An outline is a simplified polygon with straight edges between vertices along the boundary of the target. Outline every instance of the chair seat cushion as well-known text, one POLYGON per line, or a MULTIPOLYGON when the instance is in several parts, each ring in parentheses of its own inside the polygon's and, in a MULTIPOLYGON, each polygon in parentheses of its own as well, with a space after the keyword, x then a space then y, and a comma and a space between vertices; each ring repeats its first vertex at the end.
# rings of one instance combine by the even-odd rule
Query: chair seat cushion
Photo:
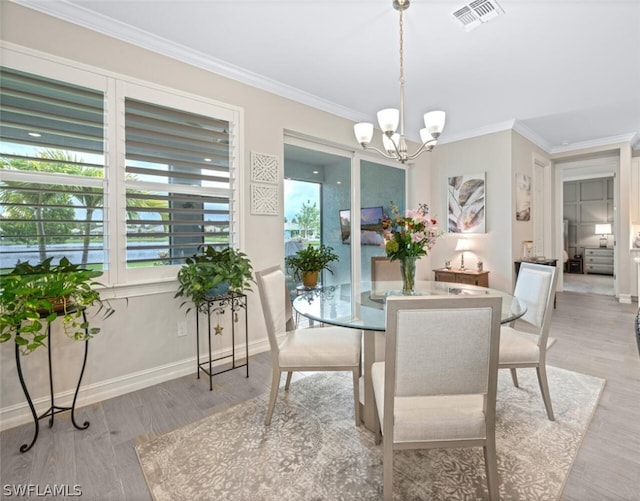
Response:
MULTIPOLYGON (((394 408, 394 442, 432 441, 470 439, 486 439, 486 427, 484 411, 484 395, 440 395, 438 396, 396 397, 394 408)), ((372 378, 377 409, 382 423, 384 418, 384 380, 385 362, 377 362, 372 365, 372 378)))
MULTIPOLYGON (((538 336, 535 334, 517 330, 508 326, 501 326, 501 332, 499 358, 500 365, 507 364, 535 364, 539 362, 539 357, 538 336)), ((548 337, 547 342, 547 350, 555 343, 555 338, 548 337)))
POLYGON ((355 329, 330 326, 326 327, 299 329, 288 332, 286 337, 279 347, 279 363, 281 368, 294 367, 314 367, 318 368, 345 367, 353 367, 359 365, 361 349, 361 331, 355 329))

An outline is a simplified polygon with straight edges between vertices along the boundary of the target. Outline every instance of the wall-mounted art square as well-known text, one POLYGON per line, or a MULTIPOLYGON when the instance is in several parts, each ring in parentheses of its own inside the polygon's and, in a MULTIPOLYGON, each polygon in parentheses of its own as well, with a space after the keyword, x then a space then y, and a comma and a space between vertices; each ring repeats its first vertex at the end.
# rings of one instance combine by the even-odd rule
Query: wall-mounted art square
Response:
POLYGON ((485 233, 485 173, 477 174, 448 177, 448 233, 485 233))
POLYGON ((515 176, 516 184, 516 221, 530 221, 531 215, 531 177, 517 172, 515 176))
POLYGON ((254 183, 251 183, 251 213, 258 215, 279 215, 279 204, 278 187, 270 185, 262 185, 254 183))
POLYGON ((276 156, 253 152, 251 154, 251 181, 273 184, 277 184, 278 180, 278 160, 276 156))

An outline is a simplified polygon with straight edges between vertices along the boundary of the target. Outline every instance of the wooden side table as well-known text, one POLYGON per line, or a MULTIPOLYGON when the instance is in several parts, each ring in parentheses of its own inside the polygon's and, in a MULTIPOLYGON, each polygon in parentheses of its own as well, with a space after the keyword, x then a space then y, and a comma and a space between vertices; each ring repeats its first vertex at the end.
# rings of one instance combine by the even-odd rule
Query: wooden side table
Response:
POLYGON ((489 287, 489 283, 488 279, 489 271, 459 270, 442 268, 440 269, 434 269, 435 281, 440 281, 473 285, 485 287, 489 287))

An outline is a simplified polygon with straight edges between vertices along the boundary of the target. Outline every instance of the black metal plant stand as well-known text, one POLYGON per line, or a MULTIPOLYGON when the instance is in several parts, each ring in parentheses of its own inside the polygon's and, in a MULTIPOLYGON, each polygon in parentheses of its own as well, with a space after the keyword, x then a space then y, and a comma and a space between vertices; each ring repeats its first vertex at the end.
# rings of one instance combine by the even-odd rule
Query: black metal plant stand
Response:
MULTIPOLYGON (((84 354, 82 366, 75 391, 72 404, 70 407, 55 406, 54 395, 51 354, 51 324, 48 324, 47 336, 48 340, 47 344, 50 399, 51 404, 48 410, 38 416, 23 377, 20 360, 20 352, 19 345, 15 343, 15 354, 17 370, 20 383, 33 416, 35 428, 34 435, 30 443, 22 445, 19 450, 23 453, 31 449, 38 437, 39 431, 39 420, 44 418, 49 417, 49 429, 53 426, 55 414, 71 410, 71 420, 73 425, 76 429, 83 430, 88 428, 90 424, 89 421, 85 421, 81 426, 77 424, 75 417, 75 406, 80 386, 86 365, 88 350, 88 333, 86 327, 85 330, 87 336, 84 343, 84 354)), ((87 323, 86 315, 83 309, 82 313, 84 323, 87 323)))
POLYGON ((197 378, 200 379, 200 370, 209 376, 210 392, 213 388, 212 381, 212 376, 246 366, 246 377, 249 377, 248 323, 247 312, 247 295, 240 293, 231 291, 222 295, 207 297, 196 311, 196 319, 197 367, 197 378), (211 320, 211 315, 217 313, 224 314, 228 308, 232 314, 231 329, 231 354, 222 356, 217 358, 212 358, 212 354, 211 333, 212 329, 211 320), (245 359, 243 364, 236 364, 235 329, 235 324, 237 320, 237 312, 244 309, 245 325, 245 359), (200 362, 200 326, 199 313, 205 313, 207 317, 208 353, 208 359, 204 362, 200 362), (213 363, 220 360, 231 359, 231 367, 213 373, 213 363))

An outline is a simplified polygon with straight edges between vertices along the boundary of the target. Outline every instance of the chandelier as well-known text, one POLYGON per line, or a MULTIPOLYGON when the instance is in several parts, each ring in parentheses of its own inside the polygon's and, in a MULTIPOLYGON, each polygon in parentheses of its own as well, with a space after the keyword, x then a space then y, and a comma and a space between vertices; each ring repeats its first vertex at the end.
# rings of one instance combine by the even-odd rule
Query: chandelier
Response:
POLYGON ((377 114, 379 126, 383 133, 382 140, 385 152, 369 145, 373 136, 373 124, 365 122, 354 124, 354 132, 357 140, 364 150, 371 149, 387 158, 396 160, 403 164, 409 160, 413 160, 425 151, 431 151, 435 145, 444 127, 446 115, 444 111, 431 111, 424 115, 425 128, 420 130, 420 136, 422 143, 419 149, 413 154, 408 154, 404 128, 405 123, 404 110, 405 106, 404 99, 404 88, 405 84, 404 75, 403 19, 403 11, 409 7, 411 0, 393 0, 393 7, 399 11, 400 57, 400 109, 391 108, 380 110, 377 114), (400 133, 395 132, 400 124, 400 133))

